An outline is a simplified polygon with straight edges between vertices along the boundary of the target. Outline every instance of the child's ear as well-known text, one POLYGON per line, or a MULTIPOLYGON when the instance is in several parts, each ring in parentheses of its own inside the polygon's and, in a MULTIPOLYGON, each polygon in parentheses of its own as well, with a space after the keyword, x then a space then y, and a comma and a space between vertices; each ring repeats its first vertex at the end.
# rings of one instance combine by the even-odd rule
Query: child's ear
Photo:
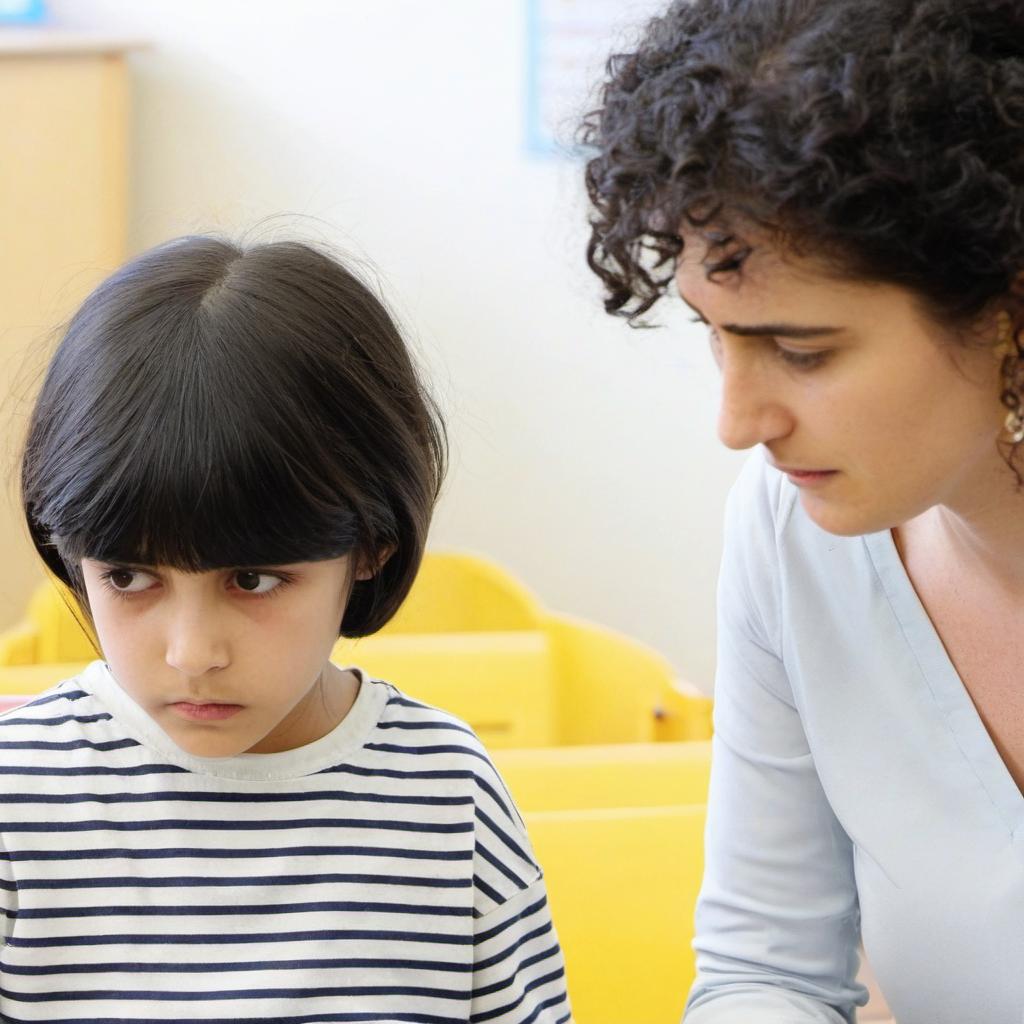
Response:
POLYGON ((359 560, 354 577, 354 581, 365 581, 373 578, 378 574, 397 549, 396 545, 390 544, 378 549, 375 557, 362 556, 359 560))

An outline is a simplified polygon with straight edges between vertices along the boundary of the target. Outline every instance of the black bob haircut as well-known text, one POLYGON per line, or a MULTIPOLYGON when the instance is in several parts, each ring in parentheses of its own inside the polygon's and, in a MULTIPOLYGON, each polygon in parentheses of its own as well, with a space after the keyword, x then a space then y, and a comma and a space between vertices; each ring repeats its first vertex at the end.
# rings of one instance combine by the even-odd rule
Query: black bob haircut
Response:
POLYGON ((611 56, 598 108, 584 119, 579 138, 591 151, 585 177, 592 210, 588 262, 606 287, 606 311, 637 321, 667 289, 683 245, 679 228, 689 222, 712 243, 704 263, 709 273, 739 269, 750 250, 741 236, 744 224, 768 229, 770 236, 822 259, 841 276, 902 286, 913 292, 936 321, 962 328, 1008 291, 1024 265, 1024 4, 1019 0, 678 0, 648 24, 634 50, 611 56))
POLYGON ((412 363, 406 345, 384 306, 358 278, 334 258, 302 242, 272 242, 244 248, 215 237, 193 236, 170 241, 135 258, 96 288, 71 320, 48 369, 32 416, 22 461, 22 500, 30 534, 42 559, 89 613, 80 564, 82 558, 193 571, 270 566, 350 555, 375 575, 355 583, 338 634, 353 637, 375 632, 395 614, 416 576, 446 463, 445 428, 412 363))

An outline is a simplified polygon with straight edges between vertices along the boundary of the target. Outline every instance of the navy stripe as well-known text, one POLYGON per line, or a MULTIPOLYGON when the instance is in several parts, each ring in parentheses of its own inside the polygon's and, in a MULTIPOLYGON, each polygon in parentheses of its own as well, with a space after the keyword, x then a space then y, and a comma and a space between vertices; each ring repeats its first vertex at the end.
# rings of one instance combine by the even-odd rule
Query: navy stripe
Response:
POLYGON ((0 725, 4 726, 17 725, 49 726, 55 726, 71 722, 86 724, 112 720, 112 714, 105 712, 90 715, 76 716, 71 714, 55 718, 46 719, 22 718, 0 718, 0 725))
POLYGON ((211 945, 256 944, 279 942, 309 942, 362 940, 406 942, 418 942, 449 945, 472 945, 475 940, 471 935, 430 932, 425 933, 389 931, 377 929, 347 929, 294 932, 201 934, 192 933, 176 935, 128 934, 93 936, 73 936, 38 938, 28 938, 12 935, 7 942, 8 946, 26 948, 50 948, 54 947, 131 944, 136 945, 211 945))
POLYGON ((457 731, 471 736, 475 735, 471 730, 463 726, 452 723, 431 721, 414 722, 399 720, 387 722, 380 722, 377 727, 382 730, 389 729, 422 730, 446 730, 457 731))
POLYGON ((459 753, 472 756, 490 765, 488 758, 480 751, 454 744, 448 745, 427 745, 414 747, 385 743, 365 743, 365 749, 389 753, 403 753, 415 755, 427 755, 445 753, 459 753))
POLYGON ((408 996, 452 1000, 468 1000, 472 997, 469 991, 410 986, 333 986, 331 987, 248 989, 198 992, 163 990, 144 991, 124 990, 85 990, 57 991, 36 993, 15 991, 0 987, 0 996, 20 1002, 39 1002, 99 1000, 196 1001, 235 999, 284 999, 377 996, 408 996))
POLYGON ((268 960, 233 962, 175 963, 103 962, 62 965, 32 966, 5 965, 2 973, 27 976, 70 974, 123 973, 186 974, 278 970, 361 969, 416 970, 451 973, 469 973, 475 969, 471 963, 424 960, 368 958, 328 958, 278 961, 268 960))
POLYGON ((118 916, 132 917, 191 916, 202 917, 232 915, 276 915, 329 912, 397 914, 413 916, 464 917, 472 916, 470 907, 395 904, 361 901, 313 901, 290 904, 223 905, 108 906, 32 909, 19 909, 14 915, 18 921, 27 920, 75 919, 95 917, 118 916))
MULTIPOLYGON (((331 1012, 287 1017, 277 1016, 272 1024, 364 1024, 400 1022, 404 1024, 465 1024, 465 1017, 453 1018, 421 1013, 399 1012, 359 1012, 355 1013, 331 1012)), ((46 1024, 260 1024, 251 1017, 240 1018, 236 1017, 229 1018, 217 1017, 161 1018, 159 1022, 137 1018, 115 1018, 91 1016, 87 1018, 49 1018, 46 1024)), ((38 1022, 9 1016, 4 1014, 3 1024, 38 1024, 38 1022)))
MULTIPOLYGON (((474 782, 495 802, 509 820, 514 820, 509 807, 495 789, 484 779, 478 775, 474 775, 474 782)), ((506 789, 505 797, 511 805, 511 799, 506 789)))
POLYGON ((11 750, 27 749, 52 750, 92 749, 102 751, 107 751, 142 746, 137 740, 128 739, 94 742, 82 739, 71 741, 0 741, 0 749, 11 750))
POLYGON ((504 864, 481 844, 478 842, 475 848, 477 853, 505 877, 521 890, 527 889, 528 884, 504 864))
POLYGON ((544 909, 547 904, 546 896, 542 896, 539 900, 527 907, 518 914, 506 920, 488 931, 479 933, 473 937, 473 942, 478 945, 485 942, 523 920, 544 909))
POLYGON ((503 830, 487 815, 477 806, 476 817, 519 858, 536 867, 533 858, 528 854, 503 830))
POLYGON ((449 780, 470 779, 474 778, 474 773, 467 769, 405 770, 377 768, 343 764, 330 767, 317 774, 343 773, 366 777, 374 777, 400 779, 440 780, 449 780))
POLYGON ((63 691, 40 697, 19 707, 23 710, 30 707, 36 707, 51 703, 60 700, 75 701, 89 695, 82 689, 63 691))
POLYGON ((24 833, 77 832, 101 830, 122 831, 154 831, 163 829, 237 831, 286 830, 296 828, 357 828, 444 834, 466 833, 473 830, 472 822, 460 822, 448 824, 356 819, 307 818, 301 819, 254 821, 232 821, 192 819, 160 819, 124 822, 103 820, 93 820, 77 822, 30 822, 5 824, 2 829, 9 833, 24 833))
POLYGON ((518 962, 510 975, 503 980, 478 988, 473 988, 473 999, 491 995, 510 986, 516 979, 518 974, 540 962, 558 954, 559 948, 557 944, 518 962))
POLYGON ((112 858, 141 859, 188 858, 266 858, 310 856, 343 856, 358 855, 427 860, 458 861, 472 859, 474 853, 469 850, 416 850, 363 846, 297 846, 295 847, 228 849, 181 848, 177 847, 152 849, 113 848, 52 851, 46 850, 0 851, 0 861, 7 860, 14 862, 105 859, 112 858))
POLYGON ((150 878, 140 876, 109 878, 29 879, 12 882, 0 882, 0 887, 16 890, 39 890, 137 887, 141 888, 182 887, 261 886, 335 884, 385 885, 432 888, 470 888, 473 882, 465 878, 447 879, 443 878, 346 873, 325 873, 237 877, 205 876, 170 876, 150 878))
POLYGON ((475 874, 473 878, 473 883, 476 888, 496 904, 500 905, 506 902, 505 898, 498 892, 490 886, 481 878, 475 874))
POLYGON ((387 702, 387 706, 400 706, 418 709, 428 711, 436 711, 437 709, 425 704, 406 697, 400 697, 396 696, 391 698, 387 702))
MULTIPOLYGON (((554 929, 552 923, 549 919, 546 923, 519 937, 516 941, 501 952, 483 960, 477 961, 474 965, 474 971, 482 971, 506 959, 528 942, 549 933, 554 929)), ((557 944, 553 949, 558 949, 557 944)))
MULTIPOLYGON (((521 994, 514 1001, 496 1009, 471 1015, 470 1020, 474 1024, 487 1021, 507 1014, 519 1007, 530 992, 536 988, 564 977, 565 973, 563 967, 549 974, 533 980, 525 985, 521 994)), ((567 997, 563 990, 561 994, 551 998, 537 1005, 533 1013, 521 1023, 526 1024, 535 1020, 537 1015, 544 1009, 565 1001, 567 997)))
POLYGON ((124 767, 91 766, 65 768, 16 766, 0 766, 0 775, 54 776, 58 777, 77 776, 137 776, 153 774, 188 774, 187 769, 173 765, 144 765, 124 767))
POLYGON ((162 802, 224 803, 251 804, 284 803, 323 800, 425 806, 462 806, 474 804, 472 796, 426 796, 392 795, 331 790, 288 793, 205 792, 201 791, 156 791, 144 793, 113 793, 109 794, 83 793, 62 794, 0 793, 0 804, 63 803, 95 802, 104 804, 162 802))

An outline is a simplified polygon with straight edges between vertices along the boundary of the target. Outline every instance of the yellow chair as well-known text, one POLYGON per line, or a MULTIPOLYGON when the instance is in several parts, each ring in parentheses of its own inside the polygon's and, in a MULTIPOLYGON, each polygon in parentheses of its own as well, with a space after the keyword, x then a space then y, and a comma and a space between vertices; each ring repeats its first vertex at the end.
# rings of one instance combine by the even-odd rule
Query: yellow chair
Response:
POLYGON ((589 1024, 677 1024, 696 969, 692 948, 694 912, 703 870, 703 835, 711 756, 711 742, 678 742, 496 751, 493 758, 526 821, 534 850, 544 869, 552 912, 566 958, 568 984, 577 1020, 589 1024))
MULTIPOLYGON (((340 664, 359 664, 375 676, 391 679, 413 697, 447 709, 470 723, 491 749, 562 744, 599 744, 709 738, 711 729, 711 701, 695 691, 685 692, 675 683, 666 661, 642 645, 599 626, 546 612, 520 584, 488 561, 464 554, 429 553, 406 602, 391 623, 374 637, 339 641, 331 656, 340 664)), ((62 590, 44 583, 31 600, 26 621, 0 637, 0 694, 32 694, 76 672, 96 655, 85 627, 75 619, 73 604, 62 590)))
MULTIPOLYGON (((53 580, 39 586, 30 598, 25 620, 0 636, 0 666, 34 666, 51 663, 72 664, 87 663, 98 656, 93 634, 87 623, 79 613, 72 597, 62 585, 53 580)), ((58 676, 50 679, 51 683, 62 677, 58 676)))
POLYGON ((575 1018, 583 1024, 678 1024, 696 970, 692 947, 695 907, 703 870, 704 804, 685 806, 592 809, 525 812, 524 816, 535 852, 544 869, 551 910, 565 956, 568 987, 575 1018))
POLYGON ((494 751, 493 759, 518 807, 529 812, 604 808, 702 804, 707 802, 710 770, 711 744, 706 742, 629 743, 600 746, 568 746, 494 751))
POLYGON ((397 613, 378 635, 405 634, 514 631, 537 629, 542 623, 543 611, 531 593, 517 580, 492 562, 467 553, 432 551, 425 555, 412 590, 397 613))

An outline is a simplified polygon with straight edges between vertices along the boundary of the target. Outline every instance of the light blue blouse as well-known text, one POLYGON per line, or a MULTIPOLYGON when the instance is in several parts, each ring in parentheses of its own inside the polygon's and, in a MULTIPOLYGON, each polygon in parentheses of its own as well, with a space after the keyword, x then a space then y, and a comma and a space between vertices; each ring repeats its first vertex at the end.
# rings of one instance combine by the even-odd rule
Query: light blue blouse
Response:
POLYGON ((746 466, 730 497, 719 596, 719 661, 715 695, 715 730, 704 880, 697 911, 697 977, 688 1002, 685 1024, 835 1024, 852 1021, 868 994, 855 980, 859 936, 898 1024, 1022 1024, 1024 1020, 1024 797, 1008 772, 910 582, 889 531, 855 538, 831 536, 812 523, 802 510, 796 487, 756 455, 746 466))

